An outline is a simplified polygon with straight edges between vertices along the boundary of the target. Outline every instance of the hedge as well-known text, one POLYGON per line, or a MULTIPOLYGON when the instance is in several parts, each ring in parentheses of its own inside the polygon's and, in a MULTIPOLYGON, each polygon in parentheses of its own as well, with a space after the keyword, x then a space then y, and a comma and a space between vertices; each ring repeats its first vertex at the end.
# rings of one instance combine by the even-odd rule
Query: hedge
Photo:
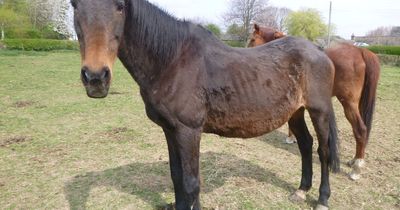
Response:
POLYGON ((39 51, 65 50, 78 50, 79 46, 77 42, 75 41, 62 40, 40 39, 7 39, 2 41, 2 42, 6 47, 6 49, 13 50, 39 51))
POLYGON ((389 65, 396 66, 400 67, 400 56, 396 55, 390 55, 378 54, 379 60, 380 58, 380 63, 384 65, 389 65))
POLYGON ((369 46, 368 49, 377 54, 396 55, 400 55, 400 46, 369 46))

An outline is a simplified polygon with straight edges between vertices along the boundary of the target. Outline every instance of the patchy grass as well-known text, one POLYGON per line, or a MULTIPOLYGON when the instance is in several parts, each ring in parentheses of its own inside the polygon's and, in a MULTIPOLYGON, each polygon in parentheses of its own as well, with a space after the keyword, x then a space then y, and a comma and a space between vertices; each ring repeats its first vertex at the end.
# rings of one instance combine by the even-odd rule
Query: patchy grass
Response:
MULTIPOLYGON (((77 52, 27 53, 0 51, 0 205, 2 209, 151 209, 173 202, 174 196, 169 172, 167 148, 161 129, 147 119, 137 86, 120 64, 116 65, 113 83, 108 98, 101 100, 88 99, 79 80, 80 57, 77 52)), ((314 186, 309 193, 305 203, 291 203, 287 197, 299 186, 300 172, 300 156, 296 145, 281 144, 287 130, 283 128, 262 137, 247 140, 221 138, 214 135, 203 135, 201 151, 202 202, 205 209, 308 209, 315 205, 320 180, 318 157, 314 152, 314 186)), ((340 137, 342 141, 342 156, 344 174, 331 175, 332 196, 329 204, 335 209, 400 209, 400 98, 400 68, 384 67, 380 81, 375 119, 367 152, 367 167, 360 182, 350 181, 344 173, 351 171, 343 164, 352 157, 355 147, 350 126, 344 118, 342 108, 335 102, 340 137)))

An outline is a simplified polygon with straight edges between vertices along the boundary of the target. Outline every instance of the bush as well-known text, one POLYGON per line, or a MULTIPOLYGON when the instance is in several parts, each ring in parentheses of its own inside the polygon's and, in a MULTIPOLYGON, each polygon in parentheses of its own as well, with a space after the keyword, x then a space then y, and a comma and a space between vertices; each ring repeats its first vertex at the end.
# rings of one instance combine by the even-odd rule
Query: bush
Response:
POLYGON ((400 46, 371 46, 366 48, 377 54, 395 55, 400 55, 400 46))
POLYGON ((27 30, 26 32, 27 38, 32 39, 38 39, 42 38, 41 32, 37 30, 31 29, 33 30, 27 30))
POLYGON ((40 39, 5 39, 7 40, 3 40, 3 44, 5 45, 7 49, 14 50, 38 51, 42 51, 63 50, 78 50, 79 48, 78 43, 75 41, 62 40, 40 39))
POLYGON ((59 32, 54 31, 53 26, 49 25, 45 27, 41 30, 42 38, 47 39, 55 39, 62 40, 68 38, 64 36, 63 35, 58 33, 59 32))

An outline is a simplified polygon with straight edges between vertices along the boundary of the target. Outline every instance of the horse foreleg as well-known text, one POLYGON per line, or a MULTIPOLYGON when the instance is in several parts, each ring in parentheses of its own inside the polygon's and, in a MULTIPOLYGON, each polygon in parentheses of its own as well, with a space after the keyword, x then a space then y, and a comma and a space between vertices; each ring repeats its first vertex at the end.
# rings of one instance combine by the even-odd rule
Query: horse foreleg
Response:
POLYGON ((367 142, 367 128, 361 117, 358 107, 358 103, 352 103, 342 102, 344 109, 346 118, 350 122, 352 126, 353 132, 356 142, 356 152, 355 156, 353 160, 349 161, 349 165, 352 167, 352 171, 350 174, 350 179, 355 180, 360 179, 361 175, 361 169, 365 164, 364 157, 365 159, 365 150, 367 142))
POLYGON ((199 169, 199 152, 201 133, 200 131, 184 127, 185 128, 176 129, 172 131, 164 129, 168 145, 170 164, 171 176, 173 181, 175 194, 176 208, 178 210, 187 210, 191 209, 196 210, 200 210, 200 205, 199 194, 200 190, 199 169))

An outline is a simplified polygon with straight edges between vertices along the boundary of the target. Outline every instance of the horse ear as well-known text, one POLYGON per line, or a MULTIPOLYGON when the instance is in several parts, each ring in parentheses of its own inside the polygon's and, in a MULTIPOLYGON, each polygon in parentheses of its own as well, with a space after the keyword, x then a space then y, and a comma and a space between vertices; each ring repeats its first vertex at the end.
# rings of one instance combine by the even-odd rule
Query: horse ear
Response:
POLYGON ((257 32, 259 32, 260 28, 258 24, 254 24, 254 30, 257 32))

